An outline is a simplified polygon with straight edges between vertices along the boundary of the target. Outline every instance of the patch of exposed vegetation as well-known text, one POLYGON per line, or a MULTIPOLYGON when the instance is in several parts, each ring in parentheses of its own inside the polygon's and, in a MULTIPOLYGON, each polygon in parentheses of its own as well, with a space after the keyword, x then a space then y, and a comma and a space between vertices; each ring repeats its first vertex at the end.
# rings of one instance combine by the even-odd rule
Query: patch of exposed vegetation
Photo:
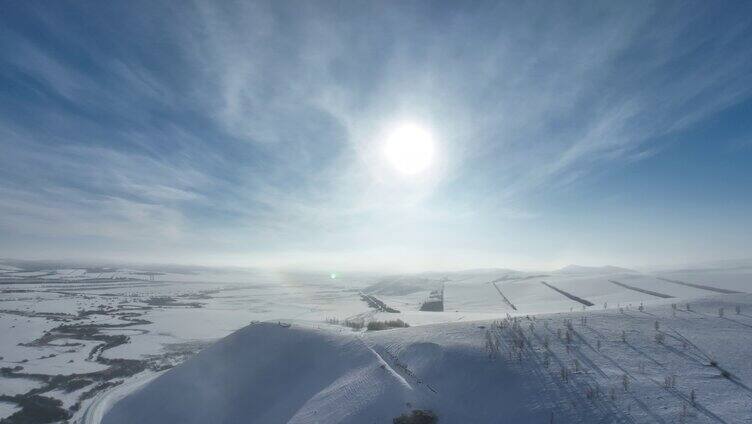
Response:
POLYGON ((336 318, 327 318, 326 321, 328 324, 337 325, 342 325, 346 327, 350 328, 354 330, 362 330, 365 326, 364 320, 345 320, 341 321, 336 318))
POLYGON ((432 411, 428 410, 414 410, 409 413, 403 414, 398 417, 393 419, 393 424, 434 424, 439 422, 438 417, 432 411))
POLYGON ((70 413, 62 408, 62 401, 48 397, 36 395, 16 395, 14 396, 0 395, 0 401, 6 401, 18 404, 21 408, 20 410, 0 421, 3 423, 49 423, 62 421, 70 418, 70 413))
POLYGON ((182 307, 201 308, 202 304, 198 302, 181 302, 171 297, 167 296, 160 296, 158 297, 153 297, 144 301, 149 305, 153 306, 170 307, 182 307))
POLYGON ((366 325, 367 330, 372 331, 384 330, 388 329, 397 328, 404 328, 410 326, 405 322, 400 319, 394 319, 396 320, 376 321, 372 321, 368 322, 367 327, 366 325))

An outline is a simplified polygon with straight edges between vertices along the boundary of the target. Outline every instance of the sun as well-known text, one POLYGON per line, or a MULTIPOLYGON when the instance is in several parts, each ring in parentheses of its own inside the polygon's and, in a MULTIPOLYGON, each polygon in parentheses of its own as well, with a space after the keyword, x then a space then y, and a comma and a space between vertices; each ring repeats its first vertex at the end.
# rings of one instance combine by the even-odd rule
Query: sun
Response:
POLYGON ((431 133, 427 129, 416 124, 408 123, 397 126, 389 132, 386 138, 384 148, 384 154, 386 159, 393 168, 400 173, 407 175, 414 175, 419 174, 427 170, 430 166, 433 160, 434 152, 434 141, 431 133))

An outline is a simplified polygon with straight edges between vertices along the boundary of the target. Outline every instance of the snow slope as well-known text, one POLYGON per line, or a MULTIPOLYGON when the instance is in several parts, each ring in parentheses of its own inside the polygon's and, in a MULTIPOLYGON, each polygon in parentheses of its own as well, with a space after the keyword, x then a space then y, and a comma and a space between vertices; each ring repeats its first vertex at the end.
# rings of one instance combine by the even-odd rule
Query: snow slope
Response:
POLYGON ((671 304, 508 318, 503 320, 447 323, 373 332, 356 332, 334 326, 295 321, 289 328, 273 323, 255 323, 234 333, 115 405, 102 422, 107 424, 179 422, 338 423, 383 423, 413 409, 431 409, 443 423, 547 423, 553 418, 555 423, 752 423, 752 375, 748 366, 752 358, 752 294, 711 295, 688 304, 671 304))
MULTIPOLYGON (((499 269, 372 278, 308 280, 306 276, 284 276, 247 285, 160 281, 104 280, 51 282, 34 277, 5 280, 0 286, 0 325, 4 342, 0 348, 0 366, 24 368, 13 377, 0 375, 0 395, 24 394, 43 385, 25 373, 63 376, 101 370, 104 364, 86 359, 90 351, 104 342, 71 336, 48 345, 29 344, 61 325, 97 325, 98 334, 126 335, 129 342, 105 350, 102 358, 142 360, 152 370, 180 363, 202 347, 238 330, 242 330, 133 393, 154 372, 107 380, 118 385, 98 390, 94 398, 82 397, 94 384, 72 393, 53 387, 43 388, 41 395, 62 400, 74 423, 95 423, 121 397, 105 422, 390 422, 394 417, 417 407, 438 412, 442 423, 549 423, 552 412, 556 423, 625 422, 752 423, 752 295, 752 266, 734 266, 660 271, 651 275, 613 267, 529 273, 499 269), (376 332, 359 332, 322 323, 328 318, 363 320, 403 319, 411 328, 376 332), (445 312, 419 311, 430 290, 444 285, 445 312), (526 336, 523 353, 514 350, 514 331, 498 325, 500 320, 517 321, 526 336), (401 313, 376 311, 360 298, 367 291, 401 313), (276 325, 278 319, 294 319, 291 329, 276 325), (490 359, 488 340, 500 343, 490 359), (273 322, 244 328, 251 320, 273 322), (673 386, 664 388, 664 379, 675 376, 673 386), (172 298, 175 303, 153 303, 160 298, 172 298), (567 381, 560 378, 562 368, 570 371, 567 381), (130 324, 127 320, 136 316, 145 321, 130 324), (697 403, 687 401, 695 389, 697 403), (625 374, 630 390, 621 388, 625 374), (588 308, 575 298, 594 303, 588 308), (730 378, 710 362, 717 362, 730 378), (575 323, 568 331, 566 319, 575 323)), ((0 414, 7 416, 19 409, 8 399, 0 414)), ((74 275, 73 268, 60 269, 54 275, 74 275)), ((102 269, 93 269, 87 274, 99 275, 102 269)))
POLYGON ((541 375, 528 375, 529 370, 514 363, 490 361, 484 348, 485 326, 467 323, 392 330, 363 335, 330 327, 317 328, 297 322, 289 328, 264 323, 248 326, 209 348, 119 403, 105 417, 103 423, 223 422, 296 423, 387 423, 400 414, 416 408, 434 410, 444 422, 522 422, 547 422, 552 413, 571 422, 598 422, 614 412, 595 410, 579 417, 580 411, 559 408, 571 398, 569 387, 545 384, 541 375))
POLYGON ((296 322, 289 329, 274 323, 253 324, 226 338, 117 404, 104 418, 105 424, 178 422, 185 423, 224 422, 291 423, 387 423, 402 413, 418 408, 437 411, 445 422, 493 422, 502 416, 514 422, 545 422, 559 399, 566 399, 566 393, 553 392, 543 401, 537 395, 539 384, 516 368, 490 361, 482 349, 485 330, 474 324, 422 327, 362 334, 325 326, 320 328, 296 322))
POLYGON ((415 393, 401 377, 390 370, 362 340, 350 334, 342 335, 336 330, 314 330, 297 327, 285 328, 277 324, 258 323, 244 328, 203 351, 180 367, 170 371, 142 390, 120 402, 106 416, 104 423, 157 423, 170 422, 193 423, 220 422, 384 422, 396 415, 406 402, 414 401, 415 393))

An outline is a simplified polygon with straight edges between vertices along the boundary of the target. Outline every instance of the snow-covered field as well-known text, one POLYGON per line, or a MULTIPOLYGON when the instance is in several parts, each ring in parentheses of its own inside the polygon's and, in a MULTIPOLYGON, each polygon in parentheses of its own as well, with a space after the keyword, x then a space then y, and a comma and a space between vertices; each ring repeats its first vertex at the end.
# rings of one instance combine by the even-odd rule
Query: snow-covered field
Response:
POLYGON ((0 421, 5 422, 213 422, 382 423, 414 410, 432 410, 443 423, 695 422, 752 423, 752 294, 752 267, 738 266, 641 273, 616 267, 592 268, 571 266, 558 271, 529 273, 498 269, 402 276, 354 275, 339 276, 200 270, 190 272, 109 268, 47 267, 11 263, 0 265, 0 368, 0 421), (353 330, 343 324, 401 319, 411 327, 379 331, 353 330), (443 296, 443 311, 421 311, 424 302, 436 292, 443 296), (378 302, 363 299, 366 293, 378 302))

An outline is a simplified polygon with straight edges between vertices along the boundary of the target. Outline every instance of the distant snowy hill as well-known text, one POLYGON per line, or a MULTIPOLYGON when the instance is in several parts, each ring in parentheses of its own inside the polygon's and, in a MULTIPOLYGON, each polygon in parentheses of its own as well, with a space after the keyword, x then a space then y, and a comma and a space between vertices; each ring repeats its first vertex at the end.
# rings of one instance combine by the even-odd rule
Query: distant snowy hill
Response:
POLYGON ((587 275, 610 274, 636 274, 639 272, 631 269, 614 266, 583 266, 571 264, 553 272, 554 274, 575 275, 587 275))
POLYGON ((543 276, 509 269, 501 268, 488 268, 438 273, 440 272, 433 272, 387 276, 380 279, 363 290, 369 293, 387 295, 405 295, 422 291, 429 291, 438 289, 444 284, 461 285, 484 284, 493 281, 516 281, 528 278, 543 276))

